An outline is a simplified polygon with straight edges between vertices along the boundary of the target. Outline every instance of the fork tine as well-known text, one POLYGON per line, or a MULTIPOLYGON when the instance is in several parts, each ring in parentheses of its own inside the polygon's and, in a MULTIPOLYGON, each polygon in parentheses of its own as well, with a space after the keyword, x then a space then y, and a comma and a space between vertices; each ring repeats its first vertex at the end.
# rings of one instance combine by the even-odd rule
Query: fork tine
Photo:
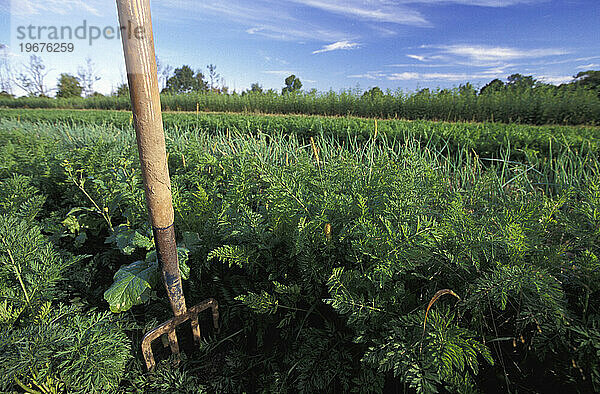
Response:
POLYGON ((200 345, 201 341, 201 333, 199 325, 198 316, 198 314, 194 314, 191 319, 191 325, 195 343, 200 345))

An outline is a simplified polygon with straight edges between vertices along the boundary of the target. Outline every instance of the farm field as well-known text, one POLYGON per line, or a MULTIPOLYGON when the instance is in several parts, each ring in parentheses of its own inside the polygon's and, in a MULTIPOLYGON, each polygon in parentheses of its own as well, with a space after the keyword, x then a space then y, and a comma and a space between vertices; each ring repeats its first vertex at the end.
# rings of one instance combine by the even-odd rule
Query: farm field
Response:
POLYGON ((206 330, 201 348, 188 348, 178 369, 164 355, 155 372, 146 374, 140 348, 143 334, 172 314, 157 272, 130 112, 0 108, 0 354, 0 391, 69 392, 458 392, 600 392, 600 128, 591 126, 537 126, 491 123, 448 123, 339 117, 188 113, 164 113, 164 118, 184 290, 189 306, 212 296, 220 302, 221 332, 206 330))
MULTIPOLYGON (((432 90, 426 89, 420 92, 411 93, 399 91, 377 92, 344 91, 337 93, 332 91, 319 93, 298 91, 280 95, 274 92, 221 94, 213 92, 196 92, 181 94, 161 94, 162 111, 261 113, 266 114, 299 114, 310 115, 376 117, 390 119, 494 122, 527 124, 600 125, 600 98, 597 91, 573 86, 569 87, 538 86, 530 89, 507 89, 482 94, 473 89, 432 90)), ((74 97, 66 98, 28 97, 13 98, 0 96, 0 107, 14 108, 124 110, 131 110, 129 95, 117 96, 74 97)))

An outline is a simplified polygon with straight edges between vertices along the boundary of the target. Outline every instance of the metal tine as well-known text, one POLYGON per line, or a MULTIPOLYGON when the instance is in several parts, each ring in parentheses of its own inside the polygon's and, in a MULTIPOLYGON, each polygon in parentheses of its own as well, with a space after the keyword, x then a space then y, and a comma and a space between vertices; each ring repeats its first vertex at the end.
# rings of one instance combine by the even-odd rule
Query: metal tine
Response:
POLYGON ((219 329, 219 312, 217 300, 210 298, 190 308, 184 313, 169 320, 147 333, 142 340, 142 349, 144 357, 148 370, 153 370, 156 364, 151 345, 153 341, 166 334, 169 339, 169 344, 173 354, 179 354, 179 348, 175 328, 189 320, 193 332, 194 340, 197 344, 201 344, 201 336, 199 324, 199 313, 210 308, 213 319, 213 327, 217 333, 219 329))

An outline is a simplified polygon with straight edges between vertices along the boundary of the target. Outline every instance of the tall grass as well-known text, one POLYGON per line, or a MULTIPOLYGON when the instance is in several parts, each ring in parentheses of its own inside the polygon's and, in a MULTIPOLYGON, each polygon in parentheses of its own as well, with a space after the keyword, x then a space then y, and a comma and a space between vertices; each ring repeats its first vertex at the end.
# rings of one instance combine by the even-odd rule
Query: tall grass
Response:
MULTIPOLYGON (((278 114, 296 114, 338 116, 348 116, 453 121, 484 121, 541 125, 546 124, 591 125, 600 124, 600 99, 594 92, 583 89, 571 89, 537 88, 523 91, 509 90, 482 95, 462 94, 457 90, 413 93, 393 92, 383 95, 362 95, 352 91, 316 93, 298 93, 283 95, 273 93, 240 95, 236 94, 226 95, 211 93, 176 95, 161 95, 162 106, 165 111, 206 111, 278 114)), ((130 110, 129 97, 100 97, 59 99, 31 97, 16 98, 0 98, 0 107, 19 108, 111 109, 116 110, 130 110)))
MULTIPOLYGON (((460 147, 472 150, 482 157, 502 158, 506 147, 510 147, 509 155, 511 160, 544 160, 567 149, 576 150, 581 153, 598 154, 600 150, 600 127, 568 126, 537 126, 513 124, 485 123, 458 123, 423 121, 391 120, 378 120, 379 133, 401 143, 412 138, 436 146, 443 151, 452 151, 460 147)), ((353 138, 360 140, 369 139, 376 125, 373 120, 351 117, 245 115, 241 114, 165 113, 163 117, 165 126, 171 130, 189 131, 195 134, 207 133, 212 134, 219 131, 239 132, 245 134, 260 132, 268 134, 284 133, 297 135, 306 138, 322 134, 346 139, 353 138)), ((0 109, 0 118, 37 122, 64 123, 75 125, 105 125, 116 126, 121 129, 132 129, 132 117, 130 113, 115 111, 37 110, 0 109)))

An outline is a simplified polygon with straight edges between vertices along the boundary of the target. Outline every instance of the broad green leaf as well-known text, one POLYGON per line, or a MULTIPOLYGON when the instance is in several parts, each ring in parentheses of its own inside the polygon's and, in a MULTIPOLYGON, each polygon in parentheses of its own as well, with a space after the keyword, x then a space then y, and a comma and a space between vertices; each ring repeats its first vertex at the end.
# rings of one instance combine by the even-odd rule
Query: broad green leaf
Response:
POLYGON ((154 244, 152 239, 144 235, 138 231, 130 228, 126 225, 121 225, 116 227, 113 233, 106 239, 105 243, 115 243, 118 249, 123 253, 130 256, 137 248, 142 248, 148 250, 153 248, 154 244))
POLYGON ((155 287, 158 280, 158 266, 157 262, 137 261, 129 265, 121 267, 114 276, 114 281, 110 288, 104 294, 104 299, 109 303, 111 311, 117 313, 129 310, 132 306, 141 304, 148 300, 152 288, 155 287))

